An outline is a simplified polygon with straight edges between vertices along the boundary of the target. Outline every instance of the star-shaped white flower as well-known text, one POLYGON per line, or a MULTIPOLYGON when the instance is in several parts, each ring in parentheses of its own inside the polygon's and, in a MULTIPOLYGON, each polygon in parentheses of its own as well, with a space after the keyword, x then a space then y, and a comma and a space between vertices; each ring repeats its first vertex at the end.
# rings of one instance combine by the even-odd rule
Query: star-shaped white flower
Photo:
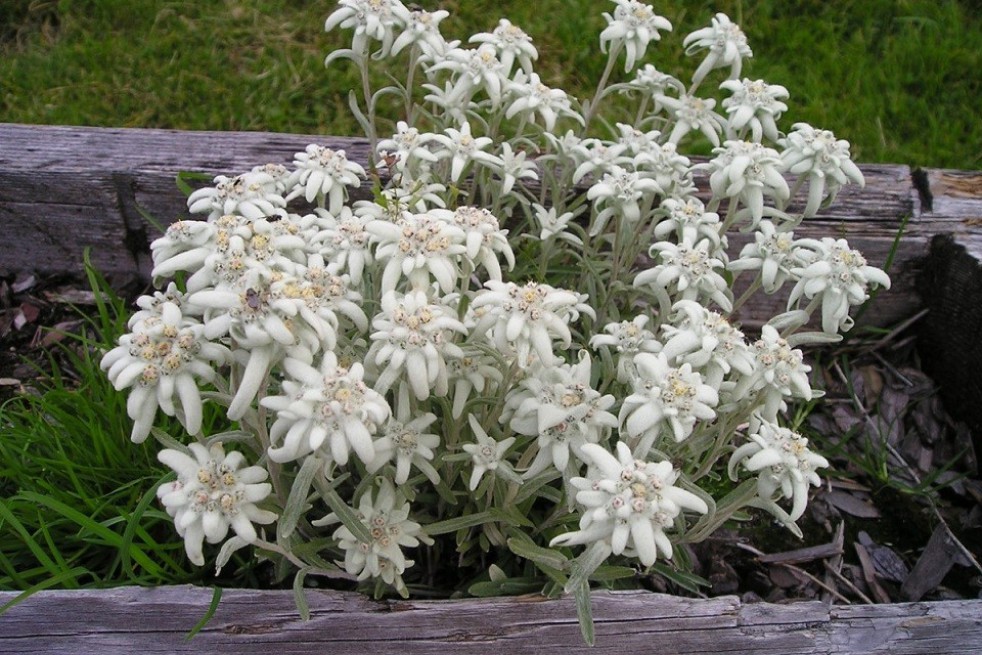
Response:
POLYGON ((448 305, 449 299, 437 299, 433 301, 422 291, 414 291, 404 295, 390 292, 381 298, 381 311, 373 320, 372 345, 365 359, 380 371, 374 387, 383 394, 398 383, 400 397, 407 396, 410 389, 418 400, 424 400, 432 396, 446 396, 449 390, 447 360, 463 357, 463 351, 452 340, 453 332, 466 333, 466 328, 456 317, 456 309, 448 305))
POLYGON ((817 487, 822 483, 815 469, 829 467, 827 459, 809 449, 807 439, 789 429, 767 421, 762 421, 756 432, 750 435, 750 441, 736 449, 729 460, 728 470, 731 479, 738 480, 736 471, 739 466, 758 475, 757 482, 759 506, 770 511, 785 523, 792 523, 802 516, 807 505, 809 484, 817 487), (780 499, 789 499, 792 503, 791 513, 787 513, 776 504, 780 499))
POLYGON ((473 414, 468 416, 468 421, 477 443, 463 444, 462 449, 472 456, 472 471, 468 486, 471 491, 475 491, 480 484, 481 479, 485 474, 490 472, 494 475, 500 475, 509 481, 520 484, 522 479, 513 471, 510 464, 505 458, 505 454, 515 441, 516 437, 511 437, 498 441, 490 437, 473 414))
POLYGON ((827 237, 819 241, 810 239, 801 240, 796 244, 811 252, 802 256, 803 262, 790 272, 799 279, 789 297, 789 308, 795 306, 801 298, 811 299, 815 303, 821 301, 822 328, 826 333, 833 334, 851 329, 854 323, 849 314, 850 308, 861 304, 869 298, 869 287, 877 286, 889 289, 891 280, 883 270, 869 265, 859 251, 851 249, 846 240, 827 237))
POLYGON ((373 436, 390 415, 390 407, 383 397, 363 382, 363 366, 357 362, 348 367, 340 366, 335 353, 325 350, 318 368, 296 359, 284 359, 283 368, 287 375, 282 384, 282 395, 265 397, 261 404, 277 414, 270 431, 271 446, 267 454, 272 461, 286 463, 316 452, 324 461, 346 465, 352 449, 363 463, 371 463, 376 457, 373 436))
POLYGON ((710 71, 716 68, 730 66, 729 78, 734 79, 739 77, 742 66, 742 60, 753 56, 745 35, 739 26, 735 24, 723 13, 717 13, 708 27, 697 30, 687 36, 683 42, 688 56, 704 50, 708 50, 706 57, 699 66, 693 76, 693 84, 699 84, 710 71))
MULTIPOLYGON (((368 530, 372 538, 369 542, 360 541, 346 526, 339 527, 332 535, 340 548, 345 551, 344 570, 362 580, 370 578, 380 578, 403 596, 409 596, 402 578, 404 571, 413 565, 414 561, 406 558, 401 549, 416 547, 421 543, 432 544, 432 540, 426 536, 421 525, 409 519, 410 506, 401 492, 396 491, 391 481, 384 478, 376 494, 370 489, 361 496, 355 514, 368 530)), ((337 522, 337 516, 332 514, 312 523, 319 527, 337 522)))
POLYGON ((636 443, 635 452, 638 456, 644 457, 667 428, 676 442, 681 442, 691 435, 698 421, 711 422, 717 417, 714 408, 719 400, 717 390, 704 383, 699 373, 693 371, 691 365, 686 363, 673 367, 664 353, 643 353, 636 354, 633 360, 638 374, 632 384, 634 392, 624 400, 619 413, 619 420, 623 434, 636 443))
POLYGON ((615 456, 596 443, 583 446, 584 457, 590 466, 587 476, 573 478, 570 484, 578 490, 574 499, 583 508, 578 530, 557 536, 550 542, 550 546, 565 546, 601 543, 608 554, 636 556, 645 567, 654 564, 660 554, 665 560, 673 557, 672 541, 665 532, 673 527, 684 510, 704 514, 710 510, 705 501, 695 494, 675 485, 681 473, 667 461, 655 463, 635 459, 626 443, 618 442, 615 456))
POLYGON ((204 565, 203 542, 218 543, 224 540, 231 527, 239 538, 250 544, 258 538, 253 523, 270 524, 278 518, 275 513, 260 509, 256 505, 271 493, 271 485, 265 481, 268 476, 267 470, 259 466, 243 467, 246 458, 236 450, 226 454, 221 444, 216 443, 209 448, 194 442, 187 453, 172 449, 164 449, 158 453, 158 459, 177 473, 177 481, 159 485, 157 495, 169 515, 173 518, 178 534, 184 538, 186 552, 191 562, 199 566, 204 565))
POLYGON ((326 206, 331 213, 336 215, 340 212, 345 200, 347 187, 359 187, 366 174, 363 167, 347 158, 344 150, 334 150, 314 144, 309 144, 304 152, 295 154, 294 159, 295 172, 291 175, 291 182, 296 188, 288 195, 287 200, 302 196, 309 204, 317 200, 320 206, 326 206))
POLYGON ((572 337, 569 327, 570 322, 577 319, 581 312, 595 318, 595 311, 584 302, 585 297, 570 291, 554 288, 548 285, 529 282, 521 286, 511 282, 501 282, 492 280, 485 283, 486 289, 479 291, 471 302, 471 308, 480 314, 472 333, 477 335, 491 333, 491 339, 502 352, 514 352, 517 356, 517 362, 520 367, 525 368, 532 365, 532 352, 543 365, 554 363, 553 340, 557 338, 564 349, 569 347, 572 337))
POLYGON ((851 160, 849 141, 837 139, 831 131, 816 129, 805 123, 797 123, 792 126, 793 130, 785 139, 785 149, 781 154, 784 170, 794 175, 801 176, 809 182, 809 189, 807 203, 803 213, 806 218, 814 216, 823 203, 829 203, 833 201, 842 187, 853 182, 862 188, 866 183, 860 170, 851 160))
POLYGON ((196 434, 201 430, 202 402, 197 380, 208 382, 215 378, 216 368, 229 362, 232 356, 225 346, 209 341, 205 336, 204 326, 195 318, 184 315, 178 303, 165 301, 137 313, 131 321, 131 332, 119 338, 118 345, 103 356, 100 364, 117 391, 133 386, 127 401, 127 413, 134 422, 130 438, 137 443, 144 441, 148 435, 158 408, 169 416, 178 416, 189 433, 196 434))
POLYGON ((612 16, 606 12, 603 14, 608 24, 600 36, 601 51, 606 53, 608 48, 623 47, 626 55, 624 71, 630 73, 637 61, 643 57, 650 42, 661 38, 659 31, 672 31, 672 25, 667 19, 654 13, 652 6, 633 0, 611 0, 617 4, 612 16))

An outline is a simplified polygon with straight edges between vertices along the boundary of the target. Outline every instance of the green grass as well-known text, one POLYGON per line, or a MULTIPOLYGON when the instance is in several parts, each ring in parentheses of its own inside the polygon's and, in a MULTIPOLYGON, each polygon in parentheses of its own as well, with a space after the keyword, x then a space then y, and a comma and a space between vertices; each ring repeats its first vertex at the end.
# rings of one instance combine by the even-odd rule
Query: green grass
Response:
MULTIPOLYGON (((0 590, 34 591, 51 586, 70 588, 131 584, 217 583, 210 570, 190 567, 170 518, 159 508, 154 491, 169 473, 156 461, 154 444, 135 445, 130 442, 125 394, 117 393, 97 365, 102 352, 124 331, 128 311, 123 300, 111 292, 105 281, 93 274, 91 278, 102 302, 88 319, 84 334, 67 336, 51 353, 50 371, 38 380, 39 393, 17 396, 0 405, 0 590)), ((232 565, 224 581, 233 575, 238 584, 248 585, 252 567, 240 558, 232 565)), ((179 429, 175 421, 160 426, 174 433, 179 429)))
MULTIPOLYGON (((219 130, 261 130, 317 134, 343 134, 356 132, 344 98, 356 80, 351 66, 340 64, 325 71, 323 57, 350 37, 343 31, 327 34, 321 28, 334 2, 301 0, 138 0, 5 0, 0 16, 0 120, 10 122, 219 130)), ((675 75, 687 75, 697 63, 681 56, 681 38, 707 23, 715 11, 724 11, 743 25, 755 54, 744 74, 789 87, 791 107, 782 125, 804 120, 850 140, 857 161, 978 169, 982 163, 982 121, 978 120, 977 100, 982 84, 982 12, 973 0, 760 0, 720 0, 716 2, 654 2, 656 9, 672 21, 676 30, 650 49, 646 60, 675 75)), ((489 1, 485 0, 432 0, 419 3, 431 9, 439 5, 452 12, 443 25, 446 36, 458 38, 493 28, 499 15, 507 16, 533 36, 540 51, 539 68, 546 82, 587 98, 604 62, 596 53, 597 36, 604 23, 600 14, 614 5, 594 0, 489 1)))

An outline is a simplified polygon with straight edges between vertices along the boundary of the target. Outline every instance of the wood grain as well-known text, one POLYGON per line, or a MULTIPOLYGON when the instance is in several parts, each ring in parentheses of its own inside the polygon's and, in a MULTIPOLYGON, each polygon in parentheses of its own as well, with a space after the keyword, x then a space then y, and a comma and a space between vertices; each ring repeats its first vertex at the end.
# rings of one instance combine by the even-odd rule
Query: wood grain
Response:
MULTIPOLYGON (((290 592, 226 590, 214 618, 189 642, 184 636, 204 615, 212 596, 211 590, 191 587, 123 588, 98 591, 50 591, 38 593, 0 616, 0 653, 26 655, 34 653, 123 655, 164 653, 345 654, 384 653, 454 655, 561 652, 565 655, 584 653, 779 653, 783 655, 886 653, 893 655, 921 653, 974 654, 982 640, 982 600, 869 606, 828 606, 816 601, 783 605, 741 603, 738 598, 687 599, 645 592, 596 592, 593 599, 597 644, 591 649, 582 642, 572 599, 546 600, 536 596, 479 600, 439 601, 372 601, 356 593, 308 590, 311 618, 307 623, 299 618, 290 592)), ((0 604, 14 594, 0 592, 0 604)))

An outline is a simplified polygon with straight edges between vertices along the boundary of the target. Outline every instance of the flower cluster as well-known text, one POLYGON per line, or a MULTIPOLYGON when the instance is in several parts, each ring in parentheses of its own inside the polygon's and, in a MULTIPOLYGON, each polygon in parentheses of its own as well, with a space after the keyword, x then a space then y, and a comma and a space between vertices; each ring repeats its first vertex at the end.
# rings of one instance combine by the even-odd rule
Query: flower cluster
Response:
POLYGON ((449 12, 414 9, 399 0, 341 0, 326 22, 327 30, 348 30, 351 45, 327 56, 327 65, 355 64, 365 93, 349 100, 371 148, 367 161, 354 161, 341 149, 312 143, 288 165, 267 164, 235 176, 220 176, 188 197, 189 218, 176 222, 152 244, 154 280, 167 290, 140 299, 128 331, 101 361, 116 389, 128 389, 134 442, 153 434, 168 446, 159 456, 178 476, 158 489, 194 564, 205 562, 204 543, 254 544, 282 570, 349 576, 381 594, 448 579, 513 589, 528 585, 528 569, 483 571, 483 561, 513 562, 487 552, 505 548, 546 571, 550 593, 567 583, 579 592, 609 557, 635 558, 645 567, 673 557, 681 540, 697 540, 747 506, 769 512, 794 532, 825 460, 788 426, 789 403, 818 398, 801 344, 833 341, 854 325, 850 312, 890 279, 840 238, 795 238, 795 230, 847 185, 864 182, 844 140, 801 123, 781 132, 789 94, 784 86, 740 77, 750 51, 745 34, 723 14, 682 40, 688 54, 704 56, 686 83, 647 62, 671 23, 639 0, 615 0, 598 41, 608 63, 594 98, 580 99, 544 83, 532 37, 505 18, 465 41, 446 41, 439 31, 449 12), (781 314, 741 326, 741 307, 758 292, 783 295, 781 314), (183 423, 186 448, 150 428, 159 409, 183 423), (375 80, 404 77, 368 73, 376 65, 408 66, 407 83, 374 89, 375 80), (696 164, 686 155, 690 146, 713 148, 713 158, 696 164), (607 99, 614 91, 633 104, 623 117, 607 99), (255 526, 275 523, 275 541, 259 537, 255 526), (727 487, 722 472, 757 480, 727 487), (700 172, 709 177, 705 196, 696 189, 700 172), (571 560, 570 547, 587 547, 571 560))

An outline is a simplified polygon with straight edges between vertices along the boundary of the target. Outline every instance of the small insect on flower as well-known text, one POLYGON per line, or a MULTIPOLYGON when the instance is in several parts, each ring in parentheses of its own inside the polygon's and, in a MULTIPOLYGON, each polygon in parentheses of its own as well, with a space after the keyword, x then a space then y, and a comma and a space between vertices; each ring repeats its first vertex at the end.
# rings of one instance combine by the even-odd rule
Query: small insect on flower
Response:
POLYGON ((257 310, 261 307, 262 301, 260 294, 254 288, 248 288, 245 293, 245 299, 248 307, 253 310, 257 310))

